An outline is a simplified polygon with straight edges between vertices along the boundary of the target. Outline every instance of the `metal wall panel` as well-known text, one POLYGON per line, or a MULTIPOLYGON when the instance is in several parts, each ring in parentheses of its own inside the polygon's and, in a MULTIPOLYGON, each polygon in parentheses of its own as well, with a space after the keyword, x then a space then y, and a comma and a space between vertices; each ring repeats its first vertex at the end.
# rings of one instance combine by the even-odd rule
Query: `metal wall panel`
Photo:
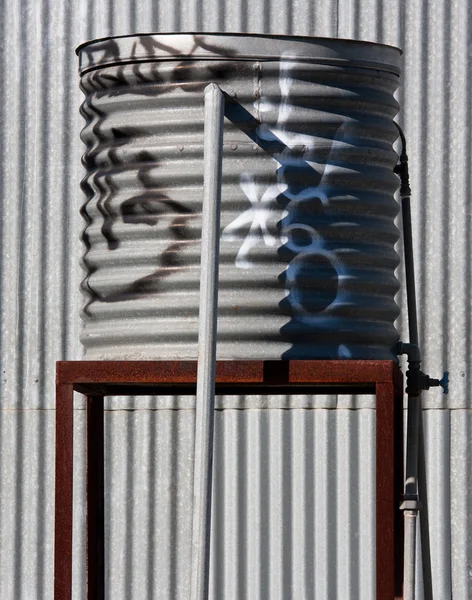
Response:
POLYGON ((450 438, 449 442, 451 462, 450 467, 450 514, 445 513, 444 518, 451 523, 451 535, 450 575, 452 582, 451 598, 470 598, 472 586, 472 473, 470 466, 472 462, 472 416, 471 411, 453 410, 450 417, 450 438))
MULTIPOLYGON (((414 222, 421 326, 425 366, 434 377, 447 367, 451 372, 451 394, 445 398, 435 389, 426 396, 429 519, 434 587, 437 598, 472 598, 472 522, 471 319, 470 315, 472 234, 470 201, 471 177, 471 81, 472 7, 467 0, 343 0, 328 2, 259 0, 253 3, 204 1, 170 2, 115 0, 107 1, 3 0, 1 13, 0 170, 1 311, 0 512, 0 598, 8 600, 50 599, 52 587, 53 467, 53 388, 55 359, 80 359, 78 311, 82 301, 78 293, 82 273, 78 267, 80 219, 79 182, 82 178, 78 79, 75 46, 89 38, 143 31, 201 30, 266 32, 351 37, 402 46, 404 50, 404 86, 398 96, 409 147, 414 203, 414 222)), ((372 539, 373 521, 359 514, 369 508, 370 491, 344 480, 333 486, 326 470, 316 471, 317 493, 310 499, 321 513, 335 500, 337 514, 346 498, 352 520, 365 523, 364 540, 372 539)), ((373 558, 368 550, 336 583, 328 562, 321 562, 316 580, 322 600, 326 589, 356 590, 372 598, 373 558)), ((116 413, 117 421, 126 416, 128 424, 110 426, 112 444, 124 427, 135 444, 130 458, 138 467, 144 430, 153 428, 149 412, 140 409, 154 405, 151 398, 138 401, 120 399, 114 406, 136 407, 136 412, 116 413)), ((328 547, 330 555, 346 562, 345 519, 334 531, 321 521, 309 532, 299 527, 305 506, 292 516, 293 531, 303 531, 306 545, 314 538, 316 558, 328 547)), ((129 546, 117 554, 119 534, 133 523, 125 509, 126 499, 138 506, 141 489, 124 491, 133 467, 117 465, 115 526, 108 530, 117 540, 113 566, 131 555, 129 546)), ((78 581, 83 578, 83 504, 77 501, 75 512, 75 566, 76 598, 85 597, 78 581)), ((356 427, 340 414, 336 451, 347 460, 356 427)), ((234 544, 219 558, 226 566, 224 584, 230 590, 242 584, 243 579, 231 580, 234 544)), ((248 502, 251 523, 266 522, 265 506, 253 497, 248 502)), ((232 452, 225 451, 225 476, 237 481, 241 471, 232 452)), ((262 424, 254 419, 245 433, 258 446, 269 443, 260 431, 262 424)), ((370 469, 373 438, 362 430, 363 465, 370 469)), ((241 568, 256 585, 264 585, 268 570, 256 572, 252 562, 241 568)), ((128 585, 153 590, 149 571, 140 571, 128 585)), ((278 545, 267 559, 274 568, 288 558, 281 552, 280 533, 274 532, 278 545)), ((315 574, 293 554, 292 562, 309 580, 315 574)), ((296 469, 291 494, 304 485, 304 471, 296 469)), ((323 424, 316 432, 321 447, 327 442, 328 430, 323 424)), ((75 498, 83 499, 83 482, 79 468, 75 498)), ((274 491, 284 467, 272 466, 274 491)), ((224 523, 236 535, 240 522, 236 517, 224 523)), ((230 432, 238 427, 235 414, 225 425, 230 432)), ((290 437, 294 452, 300 453, 300 439, 290 437)), ((237 500, 227 487, 226 508, 237 500)), ((269 427, 280 433, 281 422, 275 417, 269 427)), ((256 543, 249 556, 258 557, 262 547, 256 543)), ((272 514, 283 514, 273 497, 272 514)), ((257 469, 248 475, 253 485, 257 479, 257 469)), ((83 447, 76 437, 78 456, 83 456, 83 447)), ((292 587, 299 580, 289 569, 292 587)), ((243 515, 239 504, 231 514, 243 515)), ((319 451, 320 469, 326 452, 319 451)), ((116 587, 126 585, 118 576, 116 587)), ((140 485, 147 485, 140 471, 140 485)), ((352 406, 353 398, 341 402, 352 406)), ((135 524, 142 533, 146 526, 135 524)))
MULTIPOLYGON (((296 598, 343 598, 355 600, 361 595, 370 600, 375 599, 375 529, 372 516, 375 480, 374 453, 370 441, 375 434, 374 410, 270 409, 217 410, 215 429, 215 465, 211 568, 211 599, 226 598, 260 600, 296 598)), ((185 599, 189 593, 192 479, 193 459, 194 410, 159 410, 150 411, 108 411, 106 418, 107 444, 106 486, 109 508, 106 525, 107 552, 107 598, 185 599)))
POLYGON ((54 455, 54 411, 26 410, 22 411, 2 410, 0 421, 0 531, 1 538, 0 555, 0 597, 10 600, 16 599, 51 598, 53 570, 52 560, 53 552, 53 535, 54 507, 52 502, 54 485, 53 459, 54 455))

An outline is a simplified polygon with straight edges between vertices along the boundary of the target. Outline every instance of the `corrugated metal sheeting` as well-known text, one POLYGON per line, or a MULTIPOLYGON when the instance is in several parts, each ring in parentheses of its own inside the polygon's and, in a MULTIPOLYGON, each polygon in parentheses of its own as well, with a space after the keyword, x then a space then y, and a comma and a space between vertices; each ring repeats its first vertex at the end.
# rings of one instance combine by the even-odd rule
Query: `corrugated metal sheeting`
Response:
POLYGON ((319 358, 390 359, 399 335, 393 325, 400 310, 394 300, 399 285, 394 273, 400 259, 394 248, 400 234, 394 223, 399 208, 393 197, 399 182, 393 171, 397 157, 391 146, 399 134, 393 122, 399 107, 393 95, 398 86, 399 50, 389 47, 343 40, 308 42, 306 38, 250 36, 168 34, 164 35, 119 37, 84 46, 80 52, 81 88, 86 96, 80 110, 86 123, 82 134, 87 175, 82 184, 87 196, 81 210, 85 221, 83 262, 87 272, 82 288, 86 300, 82 338, 87 359, 195 358, 197 354, 204 132, 203 89, 213 81, 228 94, 223 144, 221 238, 219 253, 218 356, 224 359, 319 358))
MULTIPOLYGON (((434 598, 441 599, 472 599, 472 493, 471 302, 471 120, 472 8, 466 0, 374 0, 230 2, 70 1, 16 0, 2 3, 0 127, 2 219, 0 227, 2 327, 1 331, 0 496, 0 599, 52 598, 54 411, 53 387, 55 359, 80 359, 79 282, 80 180, 82 176, 78 79, 75 46, 87 39, 136 31, 241 31, 349 37, 398 45, 404 49, 404 84, 399 95, 411 162, 420 319, 426 369, 435 377, 446 367, 451 371, 451 392, 447 398, 436 389, 427 394, 425 412, 429 523, 434 598)), ((215 497, 212 594, 214 598, 374 598, 373 555, 374 415, 369 402, 340 399, 339 410, 333 398, 311 409, 282 410, 274 400, 247 411, 226 408, 217 412, 215 497)), ((177 411, 172 401, 118 399, 107 413, 107 565, 109 598, 155 598, 182 597, 188 583, 187 565, 193 415, 189 401, 177 411)), ((78 398, 76 441, 78 464, 75 517, 75 598, 84 598, 83 406, 78 398)))

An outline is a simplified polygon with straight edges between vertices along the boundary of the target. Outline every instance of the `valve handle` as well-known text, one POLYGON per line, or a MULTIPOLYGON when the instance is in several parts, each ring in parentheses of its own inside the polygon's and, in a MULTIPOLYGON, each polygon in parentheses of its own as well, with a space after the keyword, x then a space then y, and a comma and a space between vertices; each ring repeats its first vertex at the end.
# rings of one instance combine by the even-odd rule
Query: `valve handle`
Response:
POLYGON ((448 394, 449 390, 449 371, 445 371, 442 378, 439 382, 439 385, 443 388, 443 392, 444 394, 448 394))

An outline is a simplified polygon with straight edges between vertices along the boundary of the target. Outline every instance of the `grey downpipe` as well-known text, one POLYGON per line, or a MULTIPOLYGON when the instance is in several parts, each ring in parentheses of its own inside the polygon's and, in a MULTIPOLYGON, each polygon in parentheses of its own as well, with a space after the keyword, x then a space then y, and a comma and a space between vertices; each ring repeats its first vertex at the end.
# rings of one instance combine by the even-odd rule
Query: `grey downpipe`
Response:
MULTIPOLYGON (((416 530, 419 507, 418 484, 418 457, 419 423, 421 416, 421 391, 414 393, 408 392, 406 466, 404 496, 401 507, 404 517, 404 600, 415 600, 416 554, 416 530)), ((402 216, 405 273, 407 297, 409 338, 410 344, 418 349, 418 355, 413 357, 414 368, 420 368, 421 357, 419 350, 416 297, 410 200, 411 196, 411 190, 409 185, 408 162, 406 151, 406 142, 401 128, 397 125, 400 134, 402 147, 400 161, 395 170, 400 177, 401 183, 400 192, 402 216)), ((400 354, 409 349, 403 345, 400 354)))
POLYGON ((417 519, 420 507, 418 488, 418 466, 420 421, 422 417, 421 400, 421 393, 408 393, 407 439, 405 484, 403 502, 401 506, 404 516, 404 534, 405 538, 404 559, 404 600, 415 600, 416 555, 417 519))
POLYGON ((408 161, 406 150, 406 142, 402 129, 395 123, 400 134, 402 149, 399 162, 394 170, 400 177, 401 184, 400 191, 403 233, 405 273, 408 311, 409 344, 398 343, 397 354, 408 354, 407 389, 408 403, 405 483, 403 501, 400 507, 404 514, 404 600, 415 600, 416 576, 416 552, 417 520, 420 508, 423 512, 423 517, 420 521, 423 572, 424 600, 432 600, 432 587, 426 495, 426 488, 422 412, 422 391, 434 386, 442 386, 446 395, 448 391, 448 373, 446 372, 442 380, 432 379, 420 370, 421 360, 418 331, 411 216, 411 190, 409 184, 408 161), (419 470, 423 480, 418 478, 419 470), (421 506, 420 499, 424 501, 421 506))
POLYGON ((224 96, 218 85, 210 84, 205 89, 204 164, 201 258, 197 386, 196 397, 194 478, 192 538, 191 577, 190 600, 207 600, 209 587, 210 539, 214 416, 217 318, 218 296, 218 273, 220 218, 224 107, 224 96))

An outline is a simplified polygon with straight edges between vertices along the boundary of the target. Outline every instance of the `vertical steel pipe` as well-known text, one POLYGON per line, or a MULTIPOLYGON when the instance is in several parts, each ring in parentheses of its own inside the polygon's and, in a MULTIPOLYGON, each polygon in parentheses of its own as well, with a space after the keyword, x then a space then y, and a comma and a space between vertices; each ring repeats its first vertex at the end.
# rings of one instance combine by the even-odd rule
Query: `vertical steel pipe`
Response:
MULTIPOLYGON (((407 425, 406 470, 404 497, 416 503, 412 509, 404 511, 404 600, 415 600, 416 571, 416 535, 418 508, 418 449, 419 421, 421 417, 421 395, 413 394, 408 394, 407 425)), ((409 340, 411 344, 418 346, 418 331, 417 322, 413 248, 411 219, 410 196, 410 190, 402 187, 401 194, 402 220, 406 284, 408 312, 409 340)), ((402 137, 403 150, 402 155, 406 151, 404 138, 402 137)))
MULTIPOLYGON (((423 577, 423 593, 425 600, 432 600, 432 590, 426 494, 426 486, 424 460, 424 445, 422 421, 422 404, 421 387, 416 390, 408 392, 408 409, 405 488, 402 507, 404 514, 404 600, 414 600, 416 595, 416 546, 418 513, 421 506, 424 518, 420 520, 421 534, 423 577), (420 499, 425 503, 420 506, 420 499)), ((404 254, 408 312, 408 318, 410 345, 415 348, 417 355, 414 360, 409 354, 409 369, 419 371, 421 358, 419 347, 416 296, 410 198, 411 190, 409 185, 408 162, 405 137, 401 128, 397 125, 402 145, 401 160, 394 171, 400 176, 401 184, 400 194, 401 199, 404 254)))
POLYGON ((224 100, 223 93, 217 85, 211 84, 205 88, 204 172, 202 223, 200 297, 199 312, 198 368, 197 381, 194 478, 192 540, 191 600, 204 600, 208 599, 209 573, 213 442, 216 345, 218 294, 218 273, 220 218, 224 100))
MULTIPOLYGON (((404 519, 404 600, 414 600, 416 595, 416 551, 417 521, 419 506, 418 482, 419 458, 419 446, 422 442, 420 435, 422 413, 421 390, 415 393, 408 393, 407 441, 406 454, 406 474, 403 505, 404 519)), ((410 198, 411 194, 408 172, 408 158, 406 152, 406 141, 402 129, 397 125, 401 139, 402 147, 400 162, 396 171, 400 176, 401 182, 400 196, 401 202, 405 273, 408 311, 409 341, 412 345, 419 348, 416 295, 410 198)), ((410 368, 419 368, 419 357, 417 363, 410 362, 410 368)), ((430 599, 425 595, 426 600, 430 599)))
POLYGON ((413 242, 411 216, 410 189, 401 189, 401 206, 403 235, 405 274, 407 296, 408 316, 409 342, 419 347, 419 341, 417 319, 416 287, 415 282, 413 247, 413 242))

